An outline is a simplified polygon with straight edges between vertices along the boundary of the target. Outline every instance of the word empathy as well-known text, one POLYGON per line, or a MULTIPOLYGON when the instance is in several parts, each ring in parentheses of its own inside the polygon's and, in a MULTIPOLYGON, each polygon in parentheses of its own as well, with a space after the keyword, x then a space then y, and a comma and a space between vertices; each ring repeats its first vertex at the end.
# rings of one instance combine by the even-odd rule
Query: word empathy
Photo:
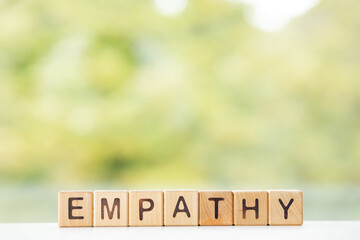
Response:
POLYGON ((244 191, 206 191, 184 190, 168 190, 166 191, 85 191, 59 192, 58 223, 60 227, 121 226, 174 226, 245 225, 303 225, 303 196, 301 191, 295 190, 244 191))

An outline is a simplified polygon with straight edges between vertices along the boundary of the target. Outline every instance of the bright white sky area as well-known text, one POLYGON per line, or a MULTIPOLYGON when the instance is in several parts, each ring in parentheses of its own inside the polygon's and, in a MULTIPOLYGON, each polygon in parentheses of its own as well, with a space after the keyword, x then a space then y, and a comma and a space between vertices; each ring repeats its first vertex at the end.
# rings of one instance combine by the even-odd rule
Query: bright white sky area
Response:
MULTIPOLYGON (((319 3, 319 0, 227 0, 233 4, 241 3, 246 5, 244 17, 249 24, 261 30, 268 32, 274 32, 282 30, 292 19, 304 14, 319 3)), ((188 4, 188 0, 154 0, 155 9, 161 14, 167 16, 175 16, 181 14, 186 8, 188 4)))
POLYGON ((187 6, 188 2, 188 0, 154 0, 154 4, 156 9, 159 13, 163 15, 170 16, 177 15, 183 12, 187 6))

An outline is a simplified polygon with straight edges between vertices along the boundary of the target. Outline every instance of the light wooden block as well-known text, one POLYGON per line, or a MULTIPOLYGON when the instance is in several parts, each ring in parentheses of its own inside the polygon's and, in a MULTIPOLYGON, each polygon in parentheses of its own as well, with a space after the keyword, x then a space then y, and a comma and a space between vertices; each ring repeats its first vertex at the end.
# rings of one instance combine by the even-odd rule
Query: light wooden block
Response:
POLYGON ((128 226, 128 191, 94 191, 94 226, 98 227, 113 226, 128 226))
POLYGON ((164 205, 163 196, 163 191, 129 191, 129 226, 163 226, 163 209, 164 205))
POLYGON ((268 225, 268 191, 234 191, 234 225, 268 225))
POLYGON ((199 191, 199 224, 202 225, 233 225, 233 193, 230 191, 199 191))
POLYGON ((164 192, 164 226, 198 226, 198 191, 192 190, 168 190, 164 192))
POLYGON ((75 191, 71 192, 58 192, 58 223, 59 227, 89 227, 93 226, 93 192, 89 191, 75 191))
POLYGON ((296 190, 289 191, 283 190, 279 191, 269 191, 269 225, 303 225, 303 192, 296 190))

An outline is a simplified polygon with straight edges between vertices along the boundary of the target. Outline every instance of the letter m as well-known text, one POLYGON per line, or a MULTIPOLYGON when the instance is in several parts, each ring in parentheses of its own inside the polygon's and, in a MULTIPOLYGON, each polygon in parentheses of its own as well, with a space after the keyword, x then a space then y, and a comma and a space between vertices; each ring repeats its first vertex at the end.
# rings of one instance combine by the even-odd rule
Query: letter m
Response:
POLYGON ((116 210, 117 215, 117 219, 120 219, 120 200, 119 198, 115 198, 112 207, 111 212, 109 207, 108 202, 106 198, 102 198, 101 201, 101 218, 103 221, 104 217, 104 208, 106 208, 108 216, 110 220, 113 219, 114 214, 115 212, 115 208, 117 208, 117 212, 116 210))

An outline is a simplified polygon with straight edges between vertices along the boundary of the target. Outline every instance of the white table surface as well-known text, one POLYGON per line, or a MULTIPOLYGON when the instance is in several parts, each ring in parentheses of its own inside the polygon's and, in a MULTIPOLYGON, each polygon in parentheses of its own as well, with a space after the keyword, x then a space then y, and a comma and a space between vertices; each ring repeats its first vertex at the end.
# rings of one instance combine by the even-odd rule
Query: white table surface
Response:
POLYGON ((0 238, 5 240, 10 239, 45 239, 49 240, 56 239, 74 239, 79 240, 84 239, 88 240, 95 239, 113 239, 143 239, 148 240, 157 239, 180 239, 184 240, 195 239, 215 239, 219 240, 238 239, 259 239, 264 240, 277 239, 284 239, 288 240, 299 239, 323 239, 327 240, 334 239, 342 239, 347 240, 352 239, 360 240, 360 221, 307 221, 301 226, 222 226, 176 227, 105 227, 73 228, 59 228, 56 223, 0 223, 0 238))

